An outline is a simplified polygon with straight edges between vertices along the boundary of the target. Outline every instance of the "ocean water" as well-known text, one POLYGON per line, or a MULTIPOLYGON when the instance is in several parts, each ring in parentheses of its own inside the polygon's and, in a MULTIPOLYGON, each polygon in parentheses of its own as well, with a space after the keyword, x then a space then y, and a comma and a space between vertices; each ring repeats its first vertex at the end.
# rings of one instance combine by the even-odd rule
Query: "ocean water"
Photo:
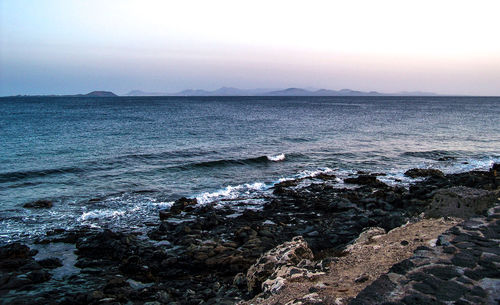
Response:
POLYGON ((320 172, 331 172, 342 178, 359 170, 389 173, 384 179, 387 183, 404 184, 412 182, 403 176, 404 171, 413 167, 434 167, 449 173, 488 168, 494 162, 500 162, 500 98, 474 97, 144 97, 92 98, 48 97, 0 98, 0 242, 31 238, 51 229, 85 226, 141 230, 147 222, 157 220, 157 211, 181 196, 197 197, 201 205, 214 203, 219 206, 250 207, 258 209, 271 192, 270 187, 280 180, 314 175, 320 172), (23 203, 46 198, 54 202, 54 208, 37 210, 23 209, 23 203))

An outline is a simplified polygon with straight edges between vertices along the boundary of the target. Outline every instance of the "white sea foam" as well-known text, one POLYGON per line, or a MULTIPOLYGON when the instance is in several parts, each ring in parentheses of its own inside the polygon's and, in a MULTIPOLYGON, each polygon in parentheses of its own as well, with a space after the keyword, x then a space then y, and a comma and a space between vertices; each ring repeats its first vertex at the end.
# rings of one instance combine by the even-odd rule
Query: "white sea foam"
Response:
POLYGON ((173 205, 174 201, 166 201, 168 202, 162 201, 157 202, 153 200, 152 201, 152 205, 162 209, 169 208, 173 205))
POLYGON ((305 170, 298 174, 298 178, 307 178, 311 177, 312 178, 317 176, 321 174, 326 174, 333 173, 334 171, 333 169, 326 167, 325 168, 321 168, 316 170, 305 170))
POLYGON ((93 209, 89 211, 85 211, 76 219, 80 222, 97 222, 113 220, 121 219, 121 218, 125 219, 132 215, 137 215, 140 211, 144 209, 144 203, 138 202, 126 204, 128 203, 125 201, 120 201, 114 200, 108 203, 120 203, 121 207, 114 207, 110 205, 106 208, 97 209, 93 209))
MULTIPOLYGON (((406 169, 412 168, 434 168, 442 171, 446 174, 452 174, 476 170, 489 170, 494 163, 500 162, 500 158, 496 157, 486 157, 488 158, 475 159, 471 158, 458 160, 450 163, 444 162, 429 162, 411 165, 406 169)), ((395 169, 386 170, 387 175, 378 177, 379 180, 390 185, 396 185, 409 186, 412 182, 423 180, 423 177, 413 178, 404 175, 405 169, 403 171, 401 168, 395 169)))
POLYGON ((283 161, 284 161, 286 157, 284 153, 283 153, 276 155, 272 156, 271 154, 271 156, 267 156, 268 160, 276 162, 283 161))
POLYGON ((78 221, 83 222, 96 219, 110 218, 114 218, 119 217, 125 215, 126 211, 106 210, 100 210, 98 211, 94 211, 84 212, 78 219, 78 221))
MULTIPOLYGON (((305 170, 291 177, 283 177, 279 179, 274 183, 277 183, 285 181, 308 178, 313 178, 321 174, 326 174, 337 173, 337 171, 333 169, 326 167, 325 168, 321 168, 316 170, 305 170)), ((334 179, 338 182, 343 180, 338 178, 334 179)))
POLYGON ((467 159, 462 162, 458 162, 453 164, 452 166, 447 168, 442 169, 447 172, 452 173, 464 172, 474 170, 487 170, 491 168, 494 163, 500 162, 500 158, 490 157, 492 158, 474 159, 467 159))
POLYGON ((239 198, 246 195, 249 195, 254 192, 259 191, 266 190, 264 189, 271 187, 264 183, 258 182, 254 182, 256 183, 238 185, 236 186, 228 186, 224 188, 214 192, 205 192, 198 196, 196 198, 199 204, 205 204, 213 202, 219 200, 224 199, 229 200, 239 198))

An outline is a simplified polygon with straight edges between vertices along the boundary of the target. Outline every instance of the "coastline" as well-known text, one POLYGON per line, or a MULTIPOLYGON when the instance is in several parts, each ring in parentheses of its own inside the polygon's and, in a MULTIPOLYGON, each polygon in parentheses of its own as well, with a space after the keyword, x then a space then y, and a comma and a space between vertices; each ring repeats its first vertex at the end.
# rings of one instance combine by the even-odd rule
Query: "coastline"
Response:
POLYGON ((273 192, 275 197, 266 202, 261 212, 249 209, 237 214, 228 207, 216 208, 212 205, 199 206, 194 199, 180 198, 167 210, 161 211, 158 222, 149 224, 148 236, 90 229, 75 231, 54 230, 28 247, 18 244, 11 244, 1 248, 2 301, 10 303, 29 302, 35 304, 53 303, 92 304, 144 303, 159 304, 232 304, 244 300, 249 300, 263 291, 260 284, 249 286, 247 272, 265 252, 302 235, 313 255, 309 267, 314 272, 325 272, 336 259, 342 259, 347 246, 355 240, 368 228, 379 227, 388 232, 410 222, 418 225, 421 213, 449 216, 453 213, 468 218, 485 212, 484 203, 489 207, 498 203, 499 167, 497 163, 490 171, 477 171, 446 175, 439 172, 416 171, 425 179, 415 183, 408 189, 397 186, 390 186, 377 179, 377 174, 360 173, 344 180, 344 183, 352 184, 353 188, 334 188, 336 176, 326 173, 318 177, 324 182, 301 187, 300 180, 289 180, 276 184, 273 192), (455 187, 479 190, 459 197, 473 207, 465 211, 445 206, 432 209, 438 199, 441 203, 454 196, 441 192, 455 187), (59 257, 51 257, 50 248, 60 247, 59 257), (178 219, 192 219, 182 223, 178 219))

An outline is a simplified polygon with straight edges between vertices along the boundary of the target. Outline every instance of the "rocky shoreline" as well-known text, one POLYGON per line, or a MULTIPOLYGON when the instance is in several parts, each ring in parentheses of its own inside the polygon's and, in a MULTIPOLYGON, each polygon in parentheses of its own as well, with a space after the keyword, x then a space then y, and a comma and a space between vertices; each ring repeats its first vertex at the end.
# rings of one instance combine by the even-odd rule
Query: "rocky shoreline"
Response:
MULTIPOLYGON (((293 262, 302 270, 294 271, 311 281, 318 273, 327 272, 335 258, 344 255, 347 246, 369 228, 378 227, 387 232, 418 218, 423 213, 434 216, 476 217, 498 203, 499 178, 500 165, 496 164, 489 170, 447 175, 435 170, 412 170, 408 175, 425 178, 409 187, 389 186, 376 178, 382 174, 359 173, 344 180, 345 186, 338 188, 336 176, 324 174, 311 178, 286 181, 275 185, 272 198, 265 198, 261 210, 247 209, 238 213, 226 206, 221 208, 213 205, 199 206, 194 199, 181 198, 168 210, 160 211, 158 223, 148 224, 151 228, 146 235, 88 229, 74 231, 54 230, 28 246, 17 243, 0 246, 0 302, 8 304, 232 304, 251 299, 258 295, 265 298, 273 293, 265 284, 273 272, 255 262, 265 263, 270 259, 263 259, 263 254, 287 242, 306 242, 308 251, 302 251, 293 262)), ((428 279, 423 276, 418 279, 402 280, 394 287, 383 283, 375 289, 399 289, 404 304, 409 304, 405 298, 415 290, 432 299, 433 291, 428 279), (425 292, 413 287, 419 281, 430 287, 425 292), (405 283, 411 283, 412 289, 403 288, 405 283)), ((467 253, 457 245, 463 255, 472 255, 477 265, 468 267, 471 275, 482 267, 492 271, 488 275, 498 280, 498 253, 483 249, 481 253, 467 253)), ((485 240, 467 241, 469 246, 490 242, 489 246, 498 249, 498 219, 492 214, 487 222, 495 234, 484 236, 485 240)), ((460 302, 472 288, 487 303, 496 290, 470 284, 461 285, 460 302)), ((371 303, 369 288, 384 279, 369 285, 355 300, 353 304, 367 304, 371 303)), ((296 301, 305 304, 312 302, 327 304, 320 300, 296 301)), ((468 277, 465 269, 460 269, 466 278, 475 281, 483 280, 468 277)), ((419 271, 405 269, 402 276, 419 271)), ((401 302, 384 298, 383 302, 401 302)))
POLYGON ((352 300, 348 305, 377 304, 450 304, 499 304, 500 297, 500 204, 488 210, 487 216, 473 217, 450 229, 438 237, 436 245, 418 247, 413 256, 392 266, 388 273, 381 276, 352 300))

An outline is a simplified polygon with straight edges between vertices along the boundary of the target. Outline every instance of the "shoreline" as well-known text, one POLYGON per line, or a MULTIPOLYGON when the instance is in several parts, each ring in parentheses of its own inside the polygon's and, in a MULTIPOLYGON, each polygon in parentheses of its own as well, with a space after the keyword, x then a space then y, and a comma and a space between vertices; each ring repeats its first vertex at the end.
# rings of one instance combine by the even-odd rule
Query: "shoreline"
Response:
MULTIPOLYGON (((16 204, 15 209, 6 209, 2 216, 7 229, 0 237, 0 246, 5 244, 14 242, 29 243, 45 236, 46 232, 56 232, 63 228, 68 231, 91 230, 110 230, 136 234, 146 234, 151 226, 157 222, 157 214, 159 210, 169 208, 175 201, 171 196, 167 199, 156 190, 146 190, 116 193, 105 195, 88 196, 84 199, 66 202, 58 198, 42 197, 16 204), (30 221, 24 226, 24 217, 28 217, 30 221), (36 206, 46 207, 51 209, 36 209, 36 206)), ((295 174, 265 181, 255 180, 225 186, 192 193, 189 198, 196 198, 199 205, 205 205, 220 208, 226 205, 235 210, 231 217, 236 217, 245 209, 261 210, 263 205, 275 197, 273 193, 274 186, 292 181, 299 182, 296 187, 303 187, 316 183, 327 183, 336 188, 357 188, 352 184, 345 184, 342 180, 364 174, 374 175, 381 181, 391 186, 408 188, 411 184, 421 181, 422 177, 412 177, 404 175, 405 171, 393 169, 386 172, 379 171, 374 173, 366 170, 343 169, 323 167, 315 170, 302 170, 295 174), (323 178, 333 174, 337 175, 335 181, 329 181, 323 178)), ((438 158, 433 166, 426 164, 422 168, 435 168, 447 174, 458 174, 470 171, 477 171, 486 170, 498 160, 492 159, 457 162, 446 164, 447 158, 438 158)), ((187 219, 179 219, 180 223, 187 219)), ((265 158, 275 157, 271 155, 265 158)), ((185 196, 181 194, 176 197, 185 196)))
POLYGON ((184 198, 177 200, 169 210, 160 211, 158 222, 150 224, 147 236, 104 230, 48 231, 45 237, 34 242, 39 249, 49 249, 61 244, 59 257, 50 257, 51 253, 35 256, 35 251, 19 244, 12 244, 1 247, 0 265, 2 273, 1 291, 3 295, 0 300, 13 303, 22 301, 37 304, 49 303, 105 304, 157 302, 161 304, 231 304, 252 298, 262 292, 262 287, 255 285, 249 290, 246 273, 264 253, 301 235, 310 249, 315 268, 324 269, 337 257, 365 230, 372 227, 381 227, 386 231, 390 231, 418 218, 421 213, 463 213, 465 219, 484 211, 484 206, 466 212, 447 206, 431 209, 438 197, 445 201, 452 195, 439 192, 455 187, 474 189, 480 193, 466 194, 463 200, 485 200, 492 206, 491 194, 497 197, 500 180, 497 173, 499 167, 496 163, 491 171, 476 171, 447 175, 437 172, 416 171, 426 179, 412 184, 408 190, 383 183, 372 174, 364 174, 344 179, 344 183, 352 184, 354 188, 335 188, 327 183, 335 183, 336 176, 324 173, 320 178, 323 182, 301 187, 298 180, 289 180, 275 184, 273 193, 275 197, 264 204, 262 211, 246 210, 234 217, 234 210, 227 207, 198 206, 196 200, 184 198), (191 221, 177 223, 176 218, 192 218, 191 221))

